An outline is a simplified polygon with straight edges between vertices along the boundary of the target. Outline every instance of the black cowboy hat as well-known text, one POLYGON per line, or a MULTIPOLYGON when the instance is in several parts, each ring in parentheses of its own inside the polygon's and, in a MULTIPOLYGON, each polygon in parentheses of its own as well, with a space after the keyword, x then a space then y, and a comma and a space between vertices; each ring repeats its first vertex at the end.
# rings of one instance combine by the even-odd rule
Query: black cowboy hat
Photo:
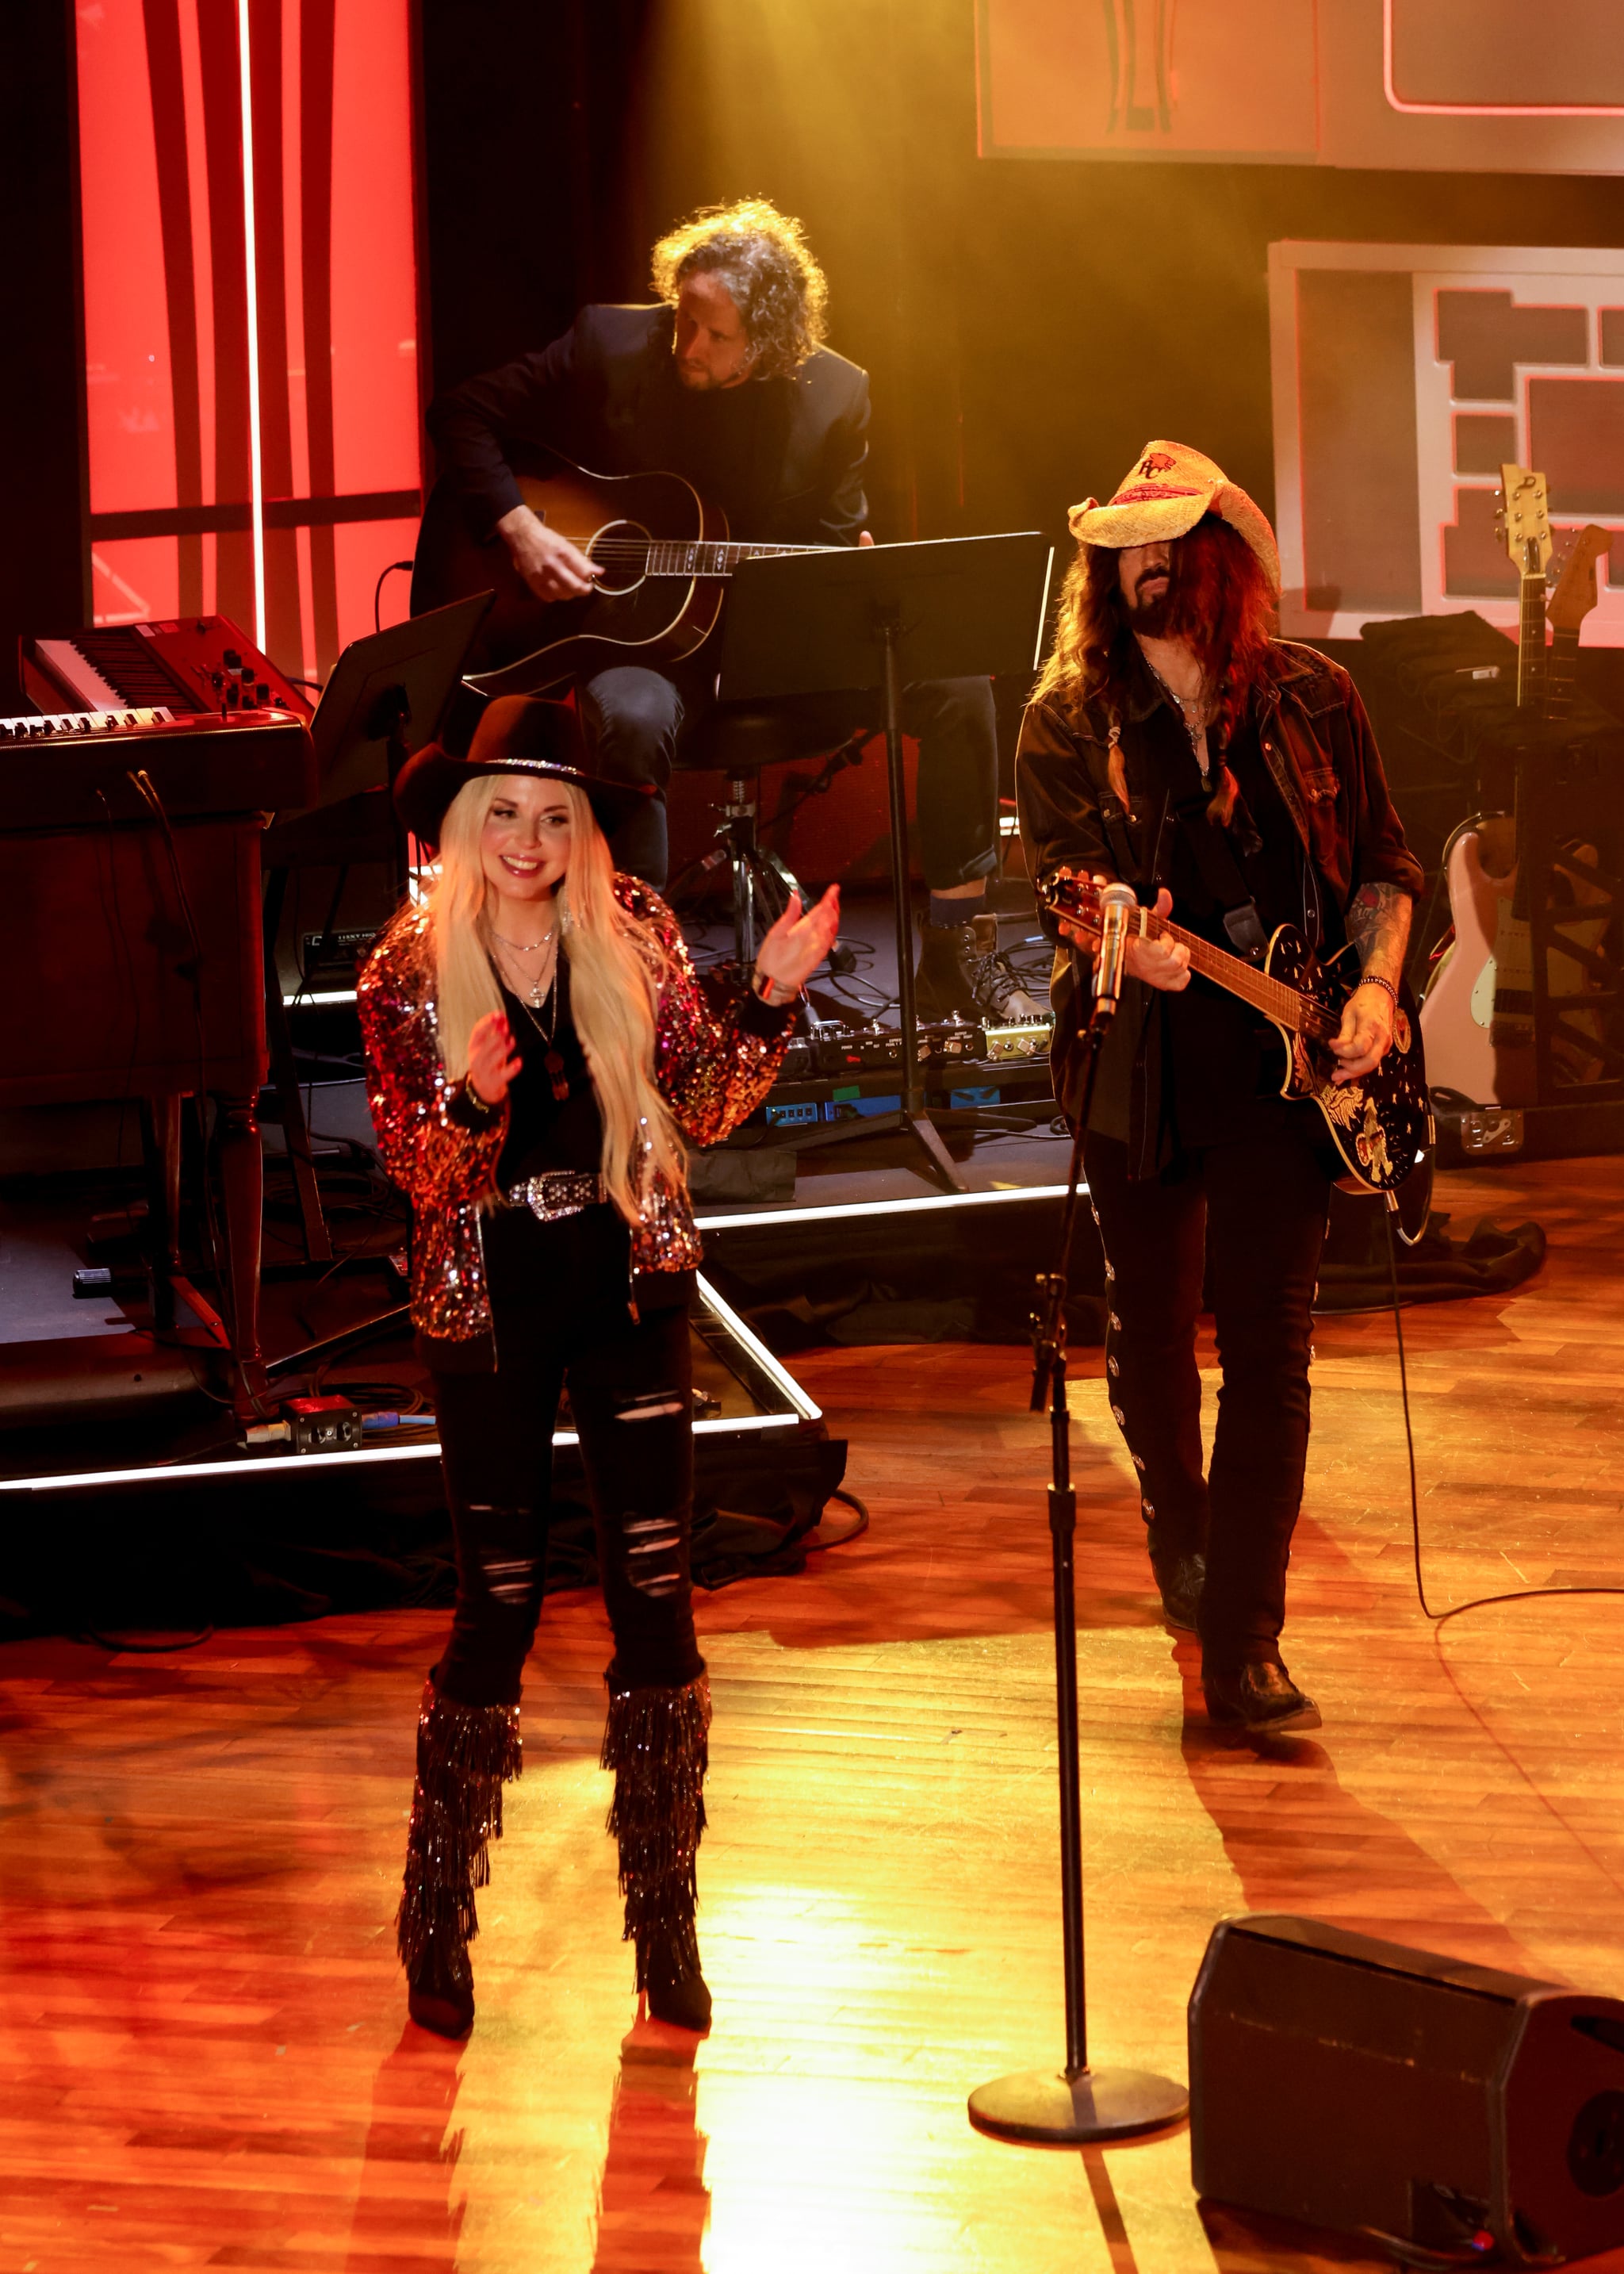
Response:
POLYGON ((497 697, 486 704, 465 756, 454 756, 437 742, 426 745, 403 765, 393 788, 395 809, 403 825, 422 841, 435 846, 448 804, 470 780, 483 776, 523 773, 569 783, 586 794, 600 828, 611 832, 628 811, 656 794, 652 784, 628 784, 602 779, 588 772, 586 747, 577 714, 570 705, 533 696, 497 697))

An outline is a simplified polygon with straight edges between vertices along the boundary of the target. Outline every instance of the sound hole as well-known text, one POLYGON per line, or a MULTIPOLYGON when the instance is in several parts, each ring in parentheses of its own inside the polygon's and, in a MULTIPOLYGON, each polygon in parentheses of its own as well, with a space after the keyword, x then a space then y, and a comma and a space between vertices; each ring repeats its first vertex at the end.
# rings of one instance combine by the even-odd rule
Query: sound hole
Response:
POLYGON ((1624 2186, 1624 2093, 1605 2090, 1592 2097, 1581 2109, 1573 2125, 1568 2149, 1568 2169, 1576 2186, 1585 2194, 1597 2197, 1610 2195, 1624 2186))
POLYGON ((618 521, 607 524, 594 536, 587 548, 588 556, 603 568, 598 589, 609 594, 624 595, 637 588, 647 575, 650 534, 643 526, 629 521, 618 521))

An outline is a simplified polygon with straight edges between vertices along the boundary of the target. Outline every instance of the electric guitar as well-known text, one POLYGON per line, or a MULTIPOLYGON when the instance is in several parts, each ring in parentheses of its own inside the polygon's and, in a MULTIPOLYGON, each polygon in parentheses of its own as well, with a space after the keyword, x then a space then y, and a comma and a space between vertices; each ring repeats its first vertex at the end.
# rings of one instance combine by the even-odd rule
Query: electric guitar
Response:
MULTIPOLYGON (((1448 856, 1447 879, 1454 937, 1427 988, 1419 1016, 1432 1081, 1479 1103, 1526 1103, 1533 1096, 1531 950, 1514 817, 1494 815, 1456 840, 1448 856)), ((1503 467, 1506 538, 1522 586, 1517 660, 1519 708, 1538 710, 1543 681, 1545 717, 1558 722, 1568 711, 1581 625, 1597 603, 1596 563, 1612 543, 1611 533, 1591 523, 1578 533, 1547 606, 1543 595, 1551 544, 1543 478, 1522 469, 1503 467), (1547 659, 1543 629, 1548 615, 1554 639, 1547 659)), ((1580 965, 1553 949, 1547 960, 1552 991, 1568 994, 1584 983, 1580 965)), ((1605 917, 1575 935, 1581 945, 1595 946, 1605 927, 1605 917)), ((1594 848, 1575 846, 1574 857, 1594 866, 1594 848)), ((1592 898, 1579 878, 1571 885, 1575 900, 1592 898)))
POLYGON ((731 573, 744 561, 832 550, 827 546, 745 542, 730 538, 726 516, 684 478, 670 472, 612 477, 597 475, 558 458, 545 473, 516 476, 523 500, 546 526, 566 538, 604 570, 595 590, 583 598, 548 602, 537 599, 516 570, 500 535, 478 544, 468 530, 458 493, 444 478, 431 493, 419 532, 412 585, 413 614, 488 590, 495 595, 470 659, 470 682, 486 696, 536 692, 574 675, 622 663, 677 660, 695 651, 718 621, 731 573))
MULTIPOLYGON (((1281 1096, 1315 1103, 1344 1165, 1342 1188, 1372 1194, 1395 1192, 1425 1156, 1434 1135, 1419 1030, 1408 986, 1401 985, 1391 1046, 1374 1072, 1340 1084, 1332 1079, 1338 1066, 1327 1046, 1340 1030, 1344 1007, 1356 985, 1319 962, 1298 931, 1284 925, 1273 933, 1261 967, 1221 948, 1147 907, 1137 911, 1138 937, 1173 940, 1190 950, 1190 968, 1252 1005, 1277 1027, 1285 1052, 1281 1096)), ((1049 908, 1069 920, 1096 928, 1101 915, 1099 888, 1086 877, 1059 872, 1043 882, 1039 896, 1049 908)))

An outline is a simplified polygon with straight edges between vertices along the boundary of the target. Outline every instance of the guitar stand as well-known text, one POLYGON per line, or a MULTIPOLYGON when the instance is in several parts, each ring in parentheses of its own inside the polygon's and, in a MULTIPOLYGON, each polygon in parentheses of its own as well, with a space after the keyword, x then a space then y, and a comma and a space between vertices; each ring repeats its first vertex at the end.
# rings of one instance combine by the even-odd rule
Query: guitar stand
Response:
POLYGON ((1037 1276, 1033 1318, 1034 1366, 1030 1411, 1050 1411, 1051 1478, 1048 1498, 1052 1553, 1060 1812, 1066 2057, 1064 2070, 1014 2072, 977 2088, 968 2097, 968 2114, 974 2127, 995 2137, 1034 2144, 1075 2147, 1157 2129, 1179 2120, 1188 2110, 1188 2093, 1170 2078, 1135 2069, 1091 2069, 1087 2060, 1078 1709, 1074 1556, 1076 1495, 1071 1480, 1065 1307, 1067 1273, 1082 1176, 1083 1146, 1101 1050, 1113 1006, 1097 1001, 1085 1036, 1086 1057, 1055 1270, 1037 1276))

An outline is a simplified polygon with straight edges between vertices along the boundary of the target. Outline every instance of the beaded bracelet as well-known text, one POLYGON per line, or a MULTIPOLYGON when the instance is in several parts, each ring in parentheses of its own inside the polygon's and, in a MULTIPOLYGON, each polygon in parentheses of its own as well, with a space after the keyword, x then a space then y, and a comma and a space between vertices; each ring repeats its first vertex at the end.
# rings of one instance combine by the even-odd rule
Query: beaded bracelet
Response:
POLYGON ((1365 973, 1361 975, 1360 985, 1375 985, 1386 990, 1396 1007, 1399 1001, 1397 988, 1392 981, 1382 975, 1365 973))

